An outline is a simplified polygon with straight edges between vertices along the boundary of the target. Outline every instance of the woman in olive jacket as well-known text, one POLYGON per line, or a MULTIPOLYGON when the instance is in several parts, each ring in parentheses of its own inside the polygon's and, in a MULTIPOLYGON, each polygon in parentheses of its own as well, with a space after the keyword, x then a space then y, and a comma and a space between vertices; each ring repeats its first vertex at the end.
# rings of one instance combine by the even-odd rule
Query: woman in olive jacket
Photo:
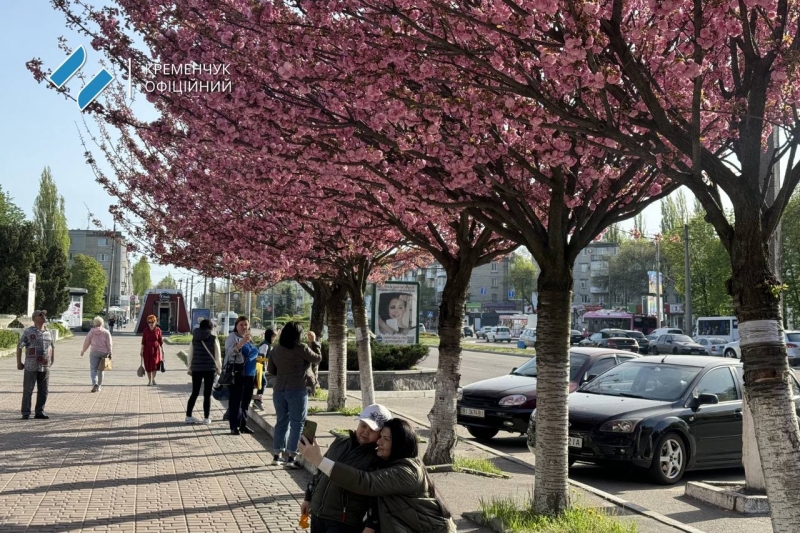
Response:
POLYGON ((316 466, 321 473, 329 477, 331 482, 355 494, 371 495, 377 497, 377 523, 370 519, 366 524, 370 529, 378 526, 381 533, 452 533, 457 530, 447 506, 436 496, 434 486, 426 473, 419 457, 415 432, 405 420, 395 418, 384 423, 377 445, 377 456, 387 462, 386 466, 379 470, 368 472, 323 457, 317 442, 310 444, 301 439, 300 452, 305 460, 316 466))

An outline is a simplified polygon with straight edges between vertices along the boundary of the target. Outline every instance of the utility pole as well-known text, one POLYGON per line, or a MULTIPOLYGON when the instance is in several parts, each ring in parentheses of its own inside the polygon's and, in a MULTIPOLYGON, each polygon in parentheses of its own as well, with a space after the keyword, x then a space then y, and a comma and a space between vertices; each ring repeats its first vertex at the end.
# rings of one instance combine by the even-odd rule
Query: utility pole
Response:
POLYGON ((245 316, 247 316, 249 321, 250 320, 251 314, 251 308, 252 292, 248 290, 246 293, 245 312, 245 316))
POLYGON ((663 309, 661 301, 661 284, 660 261, 660 236, 656 236, 655 242, 656 248, 656 293, 657 315, 658 328, 663 327, 662 321, 663 309))
POLYGON ((210 288, 211 297, 210 301, 211 305, 210 306, 212 317, 214 317, 215 313, 215 288, 216 290, 215 278, 212 277, 210 288))
POLYGON ((275 329, 275 313, 274 292, 274 284, 271 288, 271 311, 272 315, 271 319, 272 323, 272 328, 275 329))
POLYGON ((684 325, 684 330, 688 336, 693 331, 692 326, 692 316, 691 275, 689 257, 689 226, 685 222, 684 227, 685 276, 685 301, 684 308, 685 312, 684 325))
POLYGON ((203 307, 205 308, 209 308, 207 297, 207 276, 204 276, 203 295, 203 307))
POLYGON ((113 286, 114 255, 116 240, 116 221, 113 227, 112 239, 111 254, 109 268, 109 278, 106 302, 106 318, 109 318, 110 313, 111 301, 111 294, 113 286))
POLYGON ((225 325, 224 332, 226 335, 229 331, 229 316, 230 312, 231 294, 231 280, 229 276, 228 280, 227 291, 227 295, 226 314, 224 320, 225 325))
POLYGON ((190 291, 189 294, 189 315, 191 318, 191 314, 193 307, 193 293, 194 287, 193 274, 191 277, 190 291))

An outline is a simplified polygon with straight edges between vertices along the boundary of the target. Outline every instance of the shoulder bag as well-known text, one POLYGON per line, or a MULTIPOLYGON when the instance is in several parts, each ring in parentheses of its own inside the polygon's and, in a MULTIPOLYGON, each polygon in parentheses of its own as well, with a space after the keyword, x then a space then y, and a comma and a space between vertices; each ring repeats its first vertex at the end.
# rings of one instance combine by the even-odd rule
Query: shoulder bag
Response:
POLYGON ((222 373, 218 381, 219 386, 224 387, 230 386, 236 383, 236 380, 241 372, 241 365, 236 365, 237 354, 232 357, 229 357, 227 362, 223 367, 222 373))

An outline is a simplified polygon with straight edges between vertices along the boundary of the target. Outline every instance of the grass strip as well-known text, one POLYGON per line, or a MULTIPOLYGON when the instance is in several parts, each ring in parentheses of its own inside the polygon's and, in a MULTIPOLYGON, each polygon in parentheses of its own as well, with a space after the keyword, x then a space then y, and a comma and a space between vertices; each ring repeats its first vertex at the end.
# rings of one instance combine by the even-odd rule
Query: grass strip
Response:
POLYGON ((558 516, 553 517, 536 514, 530 507, 521 507, 516 500, 505 498, 500 498, 480 502, 482 516, 486 524, 494 523, 492 529, 497 525, 507 532, 516 533, 638 533, 638 527, 636 523, 630 522, 621 522, 617 517, 602 510, 578 506, 574 506, 558 516))
POLYGON ((481 472, 500 475, 503 474, 502 470, 489 460, 485 458, 456 457, 453 463, 453 471, 458 472, 464 469, 468 469, 481 472))

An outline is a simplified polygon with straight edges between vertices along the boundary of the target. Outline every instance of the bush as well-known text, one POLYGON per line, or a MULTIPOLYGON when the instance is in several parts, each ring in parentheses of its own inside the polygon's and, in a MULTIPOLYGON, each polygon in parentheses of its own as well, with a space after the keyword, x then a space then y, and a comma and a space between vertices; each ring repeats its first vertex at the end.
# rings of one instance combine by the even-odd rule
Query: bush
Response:
MULTIPOLYGON (((427 357, 430 348, 421 344, 407 345, 388 345, 371 342, 373 370, 379 371, 386 370, 409 370, 427 357)), ((359 370, 357 346, 355 342, 347 342, 347 370, 359 370)), ((328 359, 329 347, 326 340, 322 345, 322 361, 318 369, 328 371, 328 359)))
POLYGON ((53 323, 48 325, 49 329, 54 329, 58 331, 58 335, 59 339, 63 339, 70 335, 71 335, 71 331, 67 327, 60 323, 53 323))
POLYGON ((18 345, 19 341, 19 334, 14 331, 4 330, 0 330, 0 349, 14 348, 18 345))

